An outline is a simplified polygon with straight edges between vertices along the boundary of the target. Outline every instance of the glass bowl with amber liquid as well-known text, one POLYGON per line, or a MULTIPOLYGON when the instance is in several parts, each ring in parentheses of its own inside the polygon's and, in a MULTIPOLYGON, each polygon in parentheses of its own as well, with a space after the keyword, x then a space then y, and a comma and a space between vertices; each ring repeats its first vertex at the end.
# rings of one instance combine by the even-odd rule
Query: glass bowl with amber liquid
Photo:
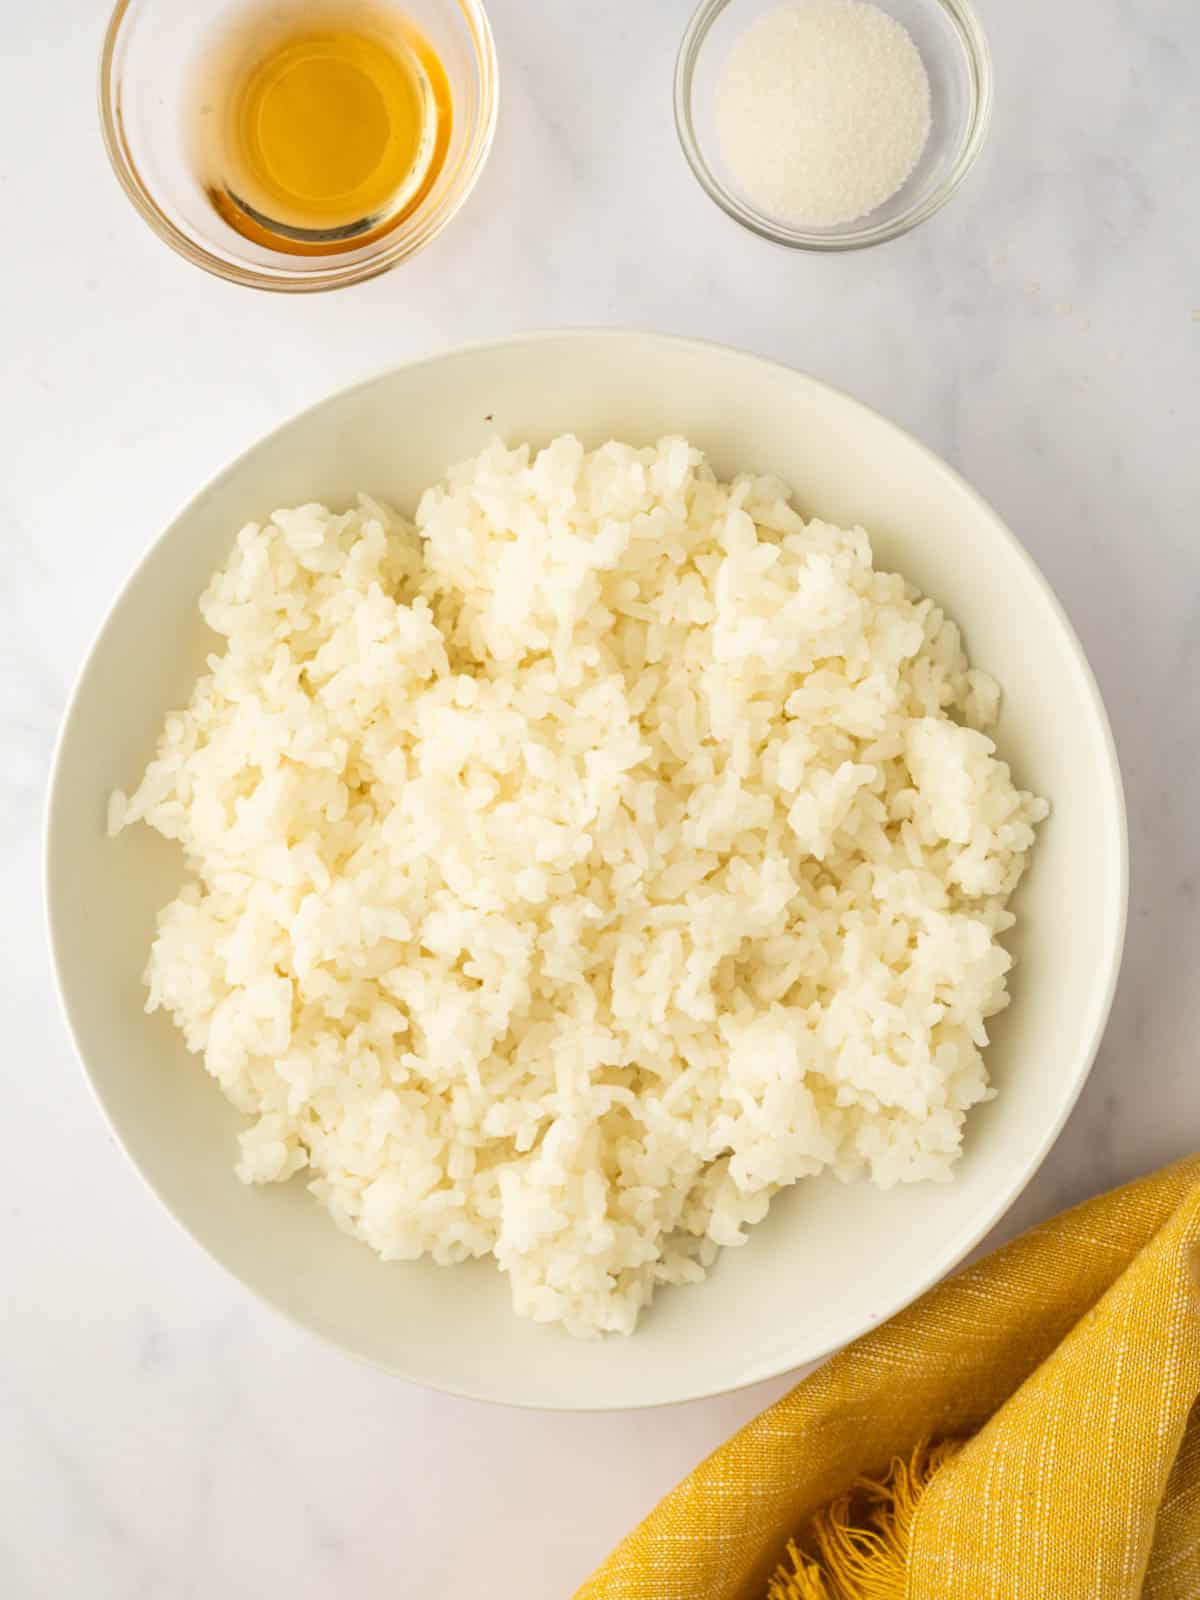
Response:
POLYGON ((223 277, 248 286, 296 292, 337 287, 375 275, 411 256, 436 236, 458 211, 479 178, 493 139, 497 100, 496 61, 487 15, 477 0, 239 0, 120 0, 109 26, 101 62, 101 119, 107 151, 124 190, 151 227, 184 257, 223 277))

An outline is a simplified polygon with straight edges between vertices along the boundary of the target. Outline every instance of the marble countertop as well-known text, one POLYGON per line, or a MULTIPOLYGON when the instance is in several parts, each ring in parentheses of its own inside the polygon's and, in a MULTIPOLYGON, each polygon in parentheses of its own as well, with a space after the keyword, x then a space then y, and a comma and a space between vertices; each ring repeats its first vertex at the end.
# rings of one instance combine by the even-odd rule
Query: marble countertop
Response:
POLYGON ((504 88, 492 165, 463 217, 417 262, 352 291, 308 299, 253 295, 206 277, 170 254, 133 215, 105 167, 92 106, 102 0, 42 0, 0 18, 0 184, 6 224, 0 283, 5 352, 0 496, 0 945, 6 1147, 0 1217, 0 1594, 118 1600, 345 1596, 562 1600, 617 1538, 700 1456, 787 1386, 783 1380, 732 1397, 649 1413, 575 1417, 512 1412, 430 1394, 349 1363, 251 1301, 161 1213, 108 1135, 71 1053, 53 998, 41 927, 39 814, 56 725, 86 644, 127 569, 180 503, 233 452, 296 409, 373 369, 459 341, 541 326, 627 324, 713 337, 785 360, 847 389, 905 425, 958 467, 1007 518, 1057 589, 1084 641, 1110 708, 1129 794, 1134 892, 1124 973, 1100 1061, 1069 1127, 1002 1229, 1006 1234, 1080 1197, 1200 1146, 1200 693, 1200 462, 1196 412, 1200 365, 1199 11, 1191 0, 1060 0, 1053 6, 980 0, 996 54, 995 126, 979 170, 943 214, 904 241, 846 258, 795 257, 744 234, 705 199, 688 174, 672 133, 669 79, 689 0, 491 0, 504 88))

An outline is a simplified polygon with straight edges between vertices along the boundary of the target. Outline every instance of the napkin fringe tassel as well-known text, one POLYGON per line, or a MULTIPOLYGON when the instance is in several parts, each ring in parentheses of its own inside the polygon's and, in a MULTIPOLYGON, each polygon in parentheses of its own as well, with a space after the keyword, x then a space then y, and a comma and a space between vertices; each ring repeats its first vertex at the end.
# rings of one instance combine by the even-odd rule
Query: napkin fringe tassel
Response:
POLYGON ((860 1476, 850 1488, 816 1513, 805 1541, 813 1553, 805 1555, 792 1540, 788 1543, 786 1561, 778 1568, 769 1586, 767 1600, 905 1600, 908 1555, 914 1517, 923 1493, 941 1467, 958 1452, 965 1440, 947 1439, 934 1444, 923 1440, 908 1459, 895 1458, 881 1480, 860 1476))

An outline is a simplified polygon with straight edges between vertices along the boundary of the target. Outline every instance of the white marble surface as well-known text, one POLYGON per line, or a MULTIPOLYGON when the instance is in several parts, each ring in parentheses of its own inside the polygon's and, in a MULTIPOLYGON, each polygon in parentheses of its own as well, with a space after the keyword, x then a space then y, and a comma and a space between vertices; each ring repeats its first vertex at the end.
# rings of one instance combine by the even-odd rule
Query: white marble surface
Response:
POLYGON ((700 195, 675 148, 669 75, 688 0, 492 0, 504 85, 495 156, 468 211, 419 262, 356 290, 311 300, 256 296, 209 279, 170 255, 131 213, 104 166, 92 104, 103 0, 9 1, 0 17, 0 293, 5 379, 0 396, 0 980, 5 1138, 0 1224, 0 1596, 127 1600, 343 1596, 562 1600, 610 1545, 700 1455, 787 1385, 650 1414, 577 1417, 513 1413, 432 1395, 347 1363, 251 1302, 161 1214, 106 1133, 71 1053, 53 1001, 41 929, 39 815, 55 726, 86 643, 126 570, 179 503, 229 455, 288 413, 369 370, 455 341, 548 325, 625 323, 714 337, 781 358, 857 393, 916 432, 960 468, 1006 515, 1059 591, 1088 648, 1111 711, 1129 790, 1134 893, 1125 970, 1100 1063, 1068 1128, 1004 1231, 1200 1145, 1200 816, 1200 465, 1196 408, 1200 361, 1196 0, 982 0, 997 59, 998 113, 982 168, 946 212, 909 239, 850 258, 795 258, 743 234, 700 195))

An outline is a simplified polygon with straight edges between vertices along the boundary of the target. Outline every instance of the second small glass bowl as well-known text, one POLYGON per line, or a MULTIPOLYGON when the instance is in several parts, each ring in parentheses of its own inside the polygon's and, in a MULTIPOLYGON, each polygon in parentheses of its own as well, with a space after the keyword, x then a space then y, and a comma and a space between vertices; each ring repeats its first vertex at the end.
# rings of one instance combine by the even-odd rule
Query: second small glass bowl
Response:
POLYGON ((252 242, 230 227, 218 214, 204 192, 189 148, 186 111, 193 72, 213 33, 245 8, 236 0, 119 0, 109 23, 102 52, 99 91, 103 138, 115 173, 130 200, 153 230, 183 257, 225 279, 251 287, 300 293, 338 287, 375 276, 409 257, 433 239, 457 213, 478 180, 494 137, 498 93, 495 48, 481 0, 403 0, 399 9, 417 25, 438 54, 448 77, 453 107, 450 149, 435 183, 416 208, 392 228, 358 247, 327 255, 294 255, 252 242))
POLYGON ((676 125, 685 156, 704 190, 728 215, 759 236, 790 248, 828 252, 857 249, 899 237, 937 212, 958 188, 984 145, 993 97, 991 59, 984 31, 967 0, 877 0, 883 9, 907 28, 922 57, 930 80, 932 121, 930 136, 916 169, 897 194, 867 216, 835 227, 804 227, 759 210, 742 191, 723 159, 717 135, 715 111, 717 81, 736 38, 760 15, 777 8, 784 0, 702 0, 686 30, 677 59, 674 90, 676 125))

